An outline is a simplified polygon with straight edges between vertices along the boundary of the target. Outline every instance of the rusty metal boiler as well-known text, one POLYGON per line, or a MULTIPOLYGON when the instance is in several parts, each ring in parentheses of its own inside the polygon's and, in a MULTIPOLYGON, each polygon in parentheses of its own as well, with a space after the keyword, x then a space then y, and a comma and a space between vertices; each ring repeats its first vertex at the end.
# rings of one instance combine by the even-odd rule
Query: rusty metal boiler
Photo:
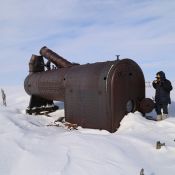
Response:
MULTIPOLYGON (((55 65, 60 68, 52 70, 36 71, 29 74, 26 79, 24 84, 26 92, 30 95, 42 99, 51 100, 64 101, 65 111, 65 118, 67 122, 74 123, 85 128, 104 129, 114 133, 120 125, 120 122, 125 115, 130 112, 139 111, 143 113, 150 112, 153 108, 153 102, 149 99, 145 99, 145 82, 143 72, 137 63, 130 59, 123 59, 114 61, 100 62, 91 64, 79 65, 68 62, 68 66, 60 66, 58 61, 55 65)), ((47 54, 47 55, 40 51, 41 55, 46 57, 52 62, 53 53, 52 55, 47 54)), ((44 48, 47 52, 51 53, 51 50, 44 48)))
POLYGON ((129 59, 122 59, 124 60, 117 61, 89 64, 73 67, 68 72, 65 77, 65 112, 66 120, 72 123, 76 123, 83 127, 92 128, 105 129, 111 132, 115 132, 120 125, 120 122, 126 113, 133 112, 139 109, 140 103, 145 97, 145 84, 144 77, 142 71, 138 65, 133 61, 129 59))

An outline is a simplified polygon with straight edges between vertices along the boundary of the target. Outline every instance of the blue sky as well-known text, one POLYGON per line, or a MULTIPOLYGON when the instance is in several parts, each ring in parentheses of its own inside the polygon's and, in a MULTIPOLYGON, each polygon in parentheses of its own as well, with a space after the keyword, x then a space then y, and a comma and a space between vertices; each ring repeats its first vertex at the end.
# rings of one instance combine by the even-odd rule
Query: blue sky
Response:
POLYGON ((122 58, 130 58, 137 62, 141 67, 144 73, 146 80, 152 81, 159 70, 163 70, 166 74, 168 79, 175 80, 174 76, 175 70, 175 0, 87 0, 23 0, 7 0, 2 2, 1 1, 0 12, 0 59, 1 63, 0 76, 0 86, 9 85, 22 85, 24 80, 28 73, 28 63, 32 54, 38 54, 41 47, 46 46, 58 53, 60 55, 72 62, 77 62, 81 64, 90 63, 101 61, 114 60, 116 54, 120 54, 122 58))

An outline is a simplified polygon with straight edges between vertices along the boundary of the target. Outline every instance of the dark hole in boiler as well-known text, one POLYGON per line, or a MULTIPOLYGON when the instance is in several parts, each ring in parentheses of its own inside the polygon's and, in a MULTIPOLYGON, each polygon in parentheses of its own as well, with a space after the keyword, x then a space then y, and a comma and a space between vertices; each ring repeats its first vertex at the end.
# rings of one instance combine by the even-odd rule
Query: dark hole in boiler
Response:
POLYGON ((134 75, 130 72, 129 75, 130 76, 134 75))
POLYGON ((64 82, 66 80, 64 77, 64 82))
POLYGON ((104 80, 106 80, 106 77, 104 77, 104 80))
POLYGON ((134 108, 135 105, 133 100, 129 100, 126 104, 126 109, 127 113, 131 112, 135 109, 134 108))

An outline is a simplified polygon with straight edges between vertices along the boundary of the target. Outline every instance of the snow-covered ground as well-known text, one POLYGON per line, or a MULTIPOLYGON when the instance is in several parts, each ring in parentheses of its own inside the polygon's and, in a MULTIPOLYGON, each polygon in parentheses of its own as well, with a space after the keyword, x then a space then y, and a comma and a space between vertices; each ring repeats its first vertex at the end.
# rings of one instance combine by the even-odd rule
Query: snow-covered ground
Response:
MULTIPOLYGON (((172 104, 169 109, 170 113, 168 119, 158 122, 147 120, 141 116, 140 112, 131 113, 124 117, 118 131, 112 134, 106 131, 102 131, 90 129, 86 129, 78 128, 78 130, 68 130, 62 127, 46 126, 49 124, 53 123, 55 119, 64 116, 64 108, 52 114, 53 117, 39 116, 30 116, 25 114, 25 109, 29 101, 29 96, 24 92, 23 87, 11 87, 9 88, 4 88, 7 95, 7 103, 8 107, 4 107, 0 104, 0 175, 130 175, 139 175, 142 168, 144 169, 144 175, 175 175, 175 90, 171 93, 172 99, 172 104), (156 149, 156 142, 159 141, 166 144, 160 149, 156 149)), ((151 88, 147 88, 147 97, 152 97, 155 91, 151 88)), ((155 115, 154 111, 151 115, 155 115)))

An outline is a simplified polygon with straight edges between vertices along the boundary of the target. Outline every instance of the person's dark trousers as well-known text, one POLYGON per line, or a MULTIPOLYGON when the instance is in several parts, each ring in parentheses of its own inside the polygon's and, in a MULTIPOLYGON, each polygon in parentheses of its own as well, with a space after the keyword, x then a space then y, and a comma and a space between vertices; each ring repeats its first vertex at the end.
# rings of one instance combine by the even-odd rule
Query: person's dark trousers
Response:
POLYGON ((161 109, 163 109, 163 113, 166 114, 168 114, 168 104, 160 104, 156 103, 155 108, 157 115, 161 115, 162 113, 161 114, 161 109))

